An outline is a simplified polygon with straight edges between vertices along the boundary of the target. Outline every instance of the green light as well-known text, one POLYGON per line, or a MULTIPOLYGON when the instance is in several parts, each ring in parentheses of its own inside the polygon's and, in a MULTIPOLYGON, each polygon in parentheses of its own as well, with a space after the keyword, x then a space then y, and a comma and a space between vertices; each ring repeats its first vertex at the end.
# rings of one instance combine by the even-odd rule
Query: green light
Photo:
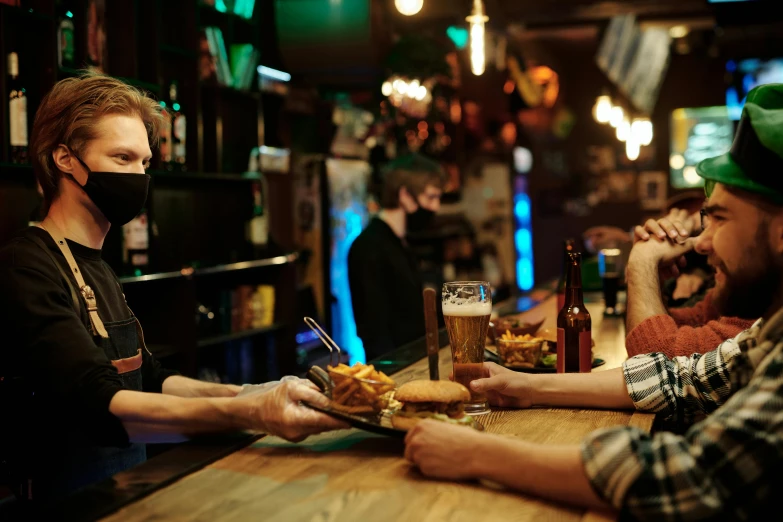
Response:
POLYGON ((453 26, 448 27, 446 32, 448 37, 452 40, 457 48, 461 50, 465 48, 467 44, 469 35, 468 30, 464 28, 453 26))
POLYGON ((65 13, 65 16, 69 18, 73 18, 73 14, 70 10, 65 13))
POLYGON ((167 105, 165 101, 160 101, 159 104, 162 108, 166 108, 167 105))
POLYGON ((215 3, 215 9, 220 12, 225 13, 228 11, 226 4, 224 0, 217 0, 215 3))
POLYGON ((172 107, 174 111, 179 111, 180 109, 180 104, 176 103, 174 103, 173 102, 172 107))
POLYGON ((142 270, 137 268, 136 270, 135 268, 134 275, 137 277, 142 276, 143 274, 142 270))

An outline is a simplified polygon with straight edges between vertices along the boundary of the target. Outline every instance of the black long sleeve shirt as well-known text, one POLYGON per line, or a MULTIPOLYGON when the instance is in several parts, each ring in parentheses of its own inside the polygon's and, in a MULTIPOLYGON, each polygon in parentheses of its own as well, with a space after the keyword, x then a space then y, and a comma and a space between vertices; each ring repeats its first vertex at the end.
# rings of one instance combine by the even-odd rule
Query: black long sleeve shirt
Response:
MULTIPOLYGON (((0 375, 21 378, 35 393, 35 411, 17 411, 22 418, 3 418, 22 431, 22 436, 40 436, 40 430, 46 430, 49 436, 63 437, 65 433, 79 444, 122 447, 128 444, 128 435, 119 419, 109 412, 109 404, 116 393, 124 388, 119 375, 102 348, 95 343, 85 324, 86 317, 83 305, 77 315, 70 292, 60 272, 46 253, 30 239, 34 235, 40 237, 72 281, 73 287, 78 288, 64 257, 47 232, 33 226, 23 231, 0 250, 0 375)), ((116 275, 102 259, 100 250, 91 249, 69 240, 68 244, 87 284, 94 289, 98 300, 99 315, 104 323, 126 320, 132 315, 127 307, 116 275)), ((176 373, 164 370, 152 355, 143 350, 142 377, 144 391, 161 392, 163 380, 176 373)))
POLYGON ((350 249, 348 259, 348 271, 353 311, 358 335, 362 339, 367 359, 373 359, 409 342, 424 337, 425 333, 422 285, 415 257, 388 225, 378 218, 373 218, 365 229, 356 239, 350 249))

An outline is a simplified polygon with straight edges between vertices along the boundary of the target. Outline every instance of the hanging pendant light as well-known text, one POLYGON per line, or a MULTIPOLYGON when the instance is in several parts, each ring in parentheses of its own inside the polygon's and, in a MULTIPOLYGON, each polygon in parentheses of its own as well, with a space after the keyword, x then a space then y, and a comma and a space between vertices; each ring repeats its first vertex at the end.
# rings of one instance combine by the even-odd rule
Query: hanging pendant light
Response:
POLYGON ((406 16, 411 16, 416 14, 422 9, 423 5, 423 0, 395 0, 395 6, 400 13, 406 16))
POLYGON ((489 19, 484 13, 482 0, 474 0, 473 9, 472 14, 466 18, 470 25, 470 52, 471 70, 473 74, 478 76, 484 73, 485 67, 485 24, 489 19))

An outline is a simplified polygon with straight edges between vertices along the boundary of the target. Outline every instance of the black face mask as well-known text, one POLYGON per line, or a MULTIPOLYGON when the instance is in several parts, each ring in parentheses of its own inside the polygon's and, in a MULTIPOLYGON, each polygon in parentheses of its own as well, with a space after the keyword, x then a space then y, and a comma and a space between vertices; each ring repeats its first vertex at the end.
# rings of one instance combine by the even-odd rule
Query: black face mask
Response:
POLYGON ((425 229, 431 224, 436 212, 423 208, 420 204, 415 212, 407 214, 406 221, 406 229, 410 232, 417 232, 425 229))
MULTIPOLYGON (((149 174, 131 173, 101 172, 93 172, 78 156, 74 155, 89 174, 86 183, 81 187, 99 210, 103 213, 105 217, 112 225, 121 226, 129 222, 140 213, 146 201, 150 178, 149 174)), ((79 184, 71 174, 66 174, 78 184, 79 184)))

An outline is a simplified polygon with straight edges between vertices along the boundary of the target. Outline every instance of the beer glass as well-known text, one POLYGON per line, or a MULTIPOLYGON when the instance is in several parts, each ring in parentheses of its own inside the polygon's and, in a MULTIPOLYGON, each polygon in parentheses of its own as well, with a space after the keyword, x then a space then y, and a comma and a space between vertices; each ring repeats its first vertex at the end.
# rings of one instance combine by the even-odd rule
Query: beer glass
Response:
POLYGON ((617 307, 617 295, 619 288, 621 274, 623 269, 622 264, 622 251, 616 248, 607 248, 599 251, 598 262, 599 270, 599 274, 602 279, 603 293, 605 304, 605 309, 604 314, 609 316, 620 315, 620 312, 617 307))
POLYGON ((452 354, 454 381, 465 385, 471 392, 471 400, 465 404, 465 412, 473 415, 484 414, 490 411, 486 395, 470 390, 470 382, 483 377, 484 351, 489 321, 492 309, 491 303, 490 284, 486 282, 469 282, 449 282, 443 285, 442 302, 442 309, 452 354))

